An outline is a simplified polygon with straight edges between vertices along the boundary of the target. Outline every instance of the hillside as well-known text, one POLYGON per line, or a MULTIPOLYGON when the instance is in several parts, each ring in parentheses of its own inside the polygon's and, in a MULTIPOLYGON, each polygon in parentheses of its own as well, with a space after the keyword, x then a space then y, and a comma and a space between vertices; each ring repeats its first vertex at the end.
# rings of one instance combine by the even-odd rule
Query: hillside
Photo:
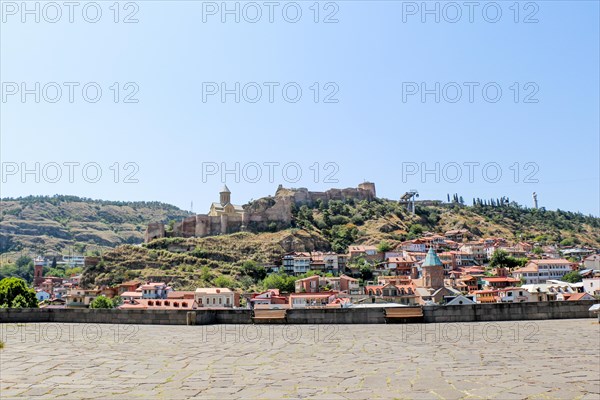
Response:
POLYGON ((250 233, 246 232, 201 238, 167 238, 159 239, 142 246, 121 246, 103 254, 103 263, 84 272, 84 282, 91 285, 112 284, 135 278, 165 280, 171 282, 176 288, 189 288, 226 283, 246 289, 260 283, 257 279, 250 279, 243 270, 244 261, 252 260, 259 264, 276 264, 287 251, 329 251, 344 252, 351 243, 377 244, 384 240, 394 246, 405 240, 416 237, 425 231, 441 233, 451 229, 467 228, 478 238, 494 236, 515 240, 526 240, 540 244, 573 244, 600 247, 600 219, 570 212, 527 209, 514 204, 500 206, 448 204, 417 206, 415 215, 410 214, 399 202, 384 200, 352 202, 331 201, 326 206, 320 203, 312 207, 293 208, 293 228, 275 232, 250 233))
POLYGON ((91 249, 111 248, 123 244, 141 243, 146 225, 151 221, 165 221, 184 217, 189 214, 174 206, 157 202, 118 202, 94 200, 72 196, 31 196, 23 198, 9 198, 0 200, 0 253, 24 251, 33 255, 44 253, 60 253, 64 250, 71 247, 80 252, 91 249))

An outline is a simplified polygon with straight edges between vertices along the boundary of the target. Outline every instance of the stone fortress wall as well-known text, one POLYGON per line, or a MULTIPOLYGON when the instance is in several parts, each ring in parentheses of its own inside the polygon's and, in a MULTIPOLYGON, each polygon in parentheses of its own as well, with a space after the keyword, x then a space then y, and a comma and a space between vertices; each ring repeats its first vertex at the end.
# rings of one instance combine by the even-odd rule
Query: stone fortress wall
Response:
POLYGON ((236 213, 226 213, 216 216, 205 214, 200 214, 188 217, 175 223, 172 232, 167 232, 163 222, 154 222, 149 224, 145 233, 145 242, 166 237, 201 237, 245 231, 264 231, 272 228, 285 229, 291 225, 292 217, 292 206, 313 205, 319 201, 326 203, 332 200, 338 200, 342 201, 353 200, 359 201, 366 200, 374 200, 376 196, 375 184, 370 182, 362 182, 357 188, 335 189, 330 189, 324 192, 318 192, 310 191, 306 188, 284 188, 280 184, 274 197, 270 196, 258 200, 243 206, 244 212, 240 214, 236 213))

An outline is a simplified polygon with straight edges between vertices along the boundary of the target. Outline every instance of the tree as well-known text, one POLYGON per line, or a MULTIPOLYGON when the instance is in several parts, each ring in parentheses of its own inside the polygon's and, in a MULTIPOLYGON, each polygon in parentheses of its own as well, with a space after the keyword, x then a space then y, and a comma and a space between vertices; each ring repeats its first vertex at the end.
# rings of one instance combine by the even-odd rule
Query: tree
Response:
POLYGON ((64 278, 67 277, 64 270, 57 268, 52 268, 47 271, 46 276, 51 276, 64 278))
POLYGON ((101 296, 96 297, 90 304, 90 308, 95 309, 109 309, 114 308, 114 305, 112 301, 106 297, 101 295, 101 296))
POLYGON ((258 265, 255 261, 250 260, 243 262, 240 272, 244 275, 250 276, 252 278, 257 281, 262 280, 267 276, 267 272, 264 266, 258 265))
POLYGON ((423 230, 423 226, 419 224, 413 224, 410 226, 409 233, 410 233, 414 235, 418 235, 422 234, 423 230))
POLYGON ((11 308, 28 308, 28 304, 26 299, 22 294, 18 294, 13 300, 11 304, 11 308))
POLYGON ((373 278, 373 272, 371 266, 367 264, 364 264, 360 269, 361 278, 365 281, 369 280, 373 278))
POLYGON ((495 268, 501 267, 502 268, 513 268, 521 266, 522 261, 513 257, 508 255, 506 251, 499 249, 494 251, 489 264, 490 267, 495 268))
POLYGON ((33 260, 28 256, 22 255, 15 261, 15 265, 13 269, 12 274, 1 274, 4 276, 15 276, 19 277, 23 279, 27 282, 32 282, 33 278, 34 266, 33 260))
POLYGON ((561 246, 569 247, 574 245, 575 243, 573 238, 565 238, 567 239, 563 239, 560 243, 561 246))
POLYGON ((272 274, 266 277, 263 281, 263 285, 264 289, 278 289, 283 292, 294 292, 295 288, 295 284, 296 278, 283 273, 279 273, 277 274, 272 274))
POLYGON ((13 303, 18 300, 16 304, 23 308, 38 308, 38 302, 34 290, 28 287, 23 279, 13 277, 11 278, 5 278, 0 281, 0 306, 7 307, 13 307, 13 303))
POLYGON ((25 267, 33 261, 30 256, 22 255, 16 260, 15 264, 21 269, 25 267))
POLYGON ((51 269, 53 269, 57 267, 57 261, 56 257, 53 257, 53 259, 51 263, 51 269))
POLYGON ((563 281, 571 283, 576 283, 581 282, 583 278, 582 277, 579 273, 578 271, 571 271, 564 275, 562 279, 563 281))
POLYGON ((212 273, 209 267, 205 265, 201 268, 200 275, 201 279, 205 281, 205 282, 209 282, 212 277, 212 273))
POLYGON ((116 296, 111 299, 114 308, 116 308, 123 304, 123 300, 122 297, 118 296, 116 296))
POLYGON ((393 248, 392 247, 389 242, 383 241, 379 243, 379 244, 377 247, 377 251, 381 253, 384 253, 389 251, 393 248))
POLYGON ((213 284, 218 287, 227 288, 232 288, 235 286, 235 282, 230 277, 222 275, 220 275, 214 279, 213 284))

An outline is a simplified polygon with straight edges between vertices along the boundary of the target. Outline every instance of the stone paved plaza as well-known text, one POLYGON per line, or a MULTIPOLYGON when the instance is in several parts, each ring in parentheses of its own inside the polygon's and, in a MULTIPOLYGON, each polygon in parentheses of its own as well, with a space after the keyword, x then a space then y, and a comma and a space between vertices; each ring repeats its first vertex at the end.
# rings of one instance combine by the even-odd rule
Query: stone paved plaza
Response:
POLYGON ((485 398, 508 399, 600 399, 600 326, 595 319, 443 324, 303 326, 295 325, 159 326, 74 324, 1 324, 4 347, 0 352, 0 398, 123 399, 270 399, 293 398, 336 399, 472 399, 485 398))

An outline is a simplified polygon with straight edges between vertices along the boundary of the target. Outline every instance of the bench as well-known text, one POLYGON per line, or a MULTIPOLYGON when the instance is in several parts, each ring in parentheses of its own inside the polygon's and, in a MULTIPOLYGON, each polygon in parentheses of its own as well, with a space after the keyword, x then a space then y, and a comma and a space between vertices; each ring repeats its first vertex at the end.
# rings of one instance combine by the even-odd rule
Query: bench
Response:
POLYGON ((385 317, 389 319, 398 319, 419 318, 423 318, 423 311, 421 307, 395 307, 393 308, 385 308, 385 317))
POLYGON ((256 322, 256 320, 285 320, 286 316, 286 309, 255 309, 253 318, 256 322))

